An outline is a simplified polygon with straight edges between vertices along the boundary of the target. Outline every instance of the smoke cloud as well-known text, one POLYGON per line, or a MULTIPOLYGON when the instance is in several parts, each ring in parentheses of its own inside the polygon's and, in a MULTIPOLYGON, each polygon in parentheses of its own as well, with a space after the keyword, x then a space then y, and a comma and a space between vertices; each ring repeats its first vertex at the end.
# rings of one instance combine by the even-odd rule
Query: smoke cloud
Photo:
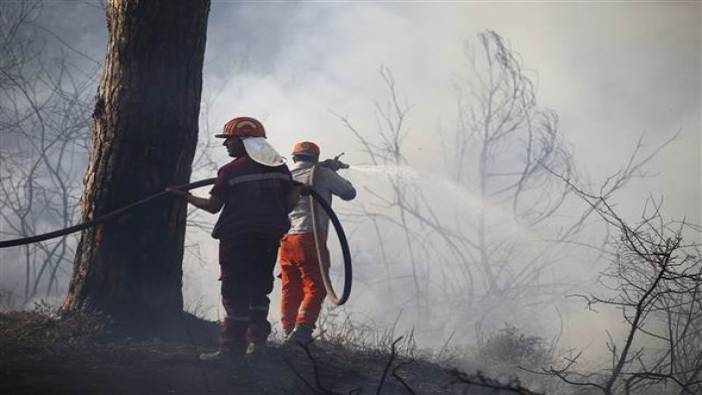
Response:
MULTIPOLYGON (((403 146, 410 169, 403 173, 441 207, 456 206, 469 218, 474 207, 445 173, 446 152, 442 148, 439 133, 454 129, 457 122, 456 82, 467 74, 466 41, 475 48, 477 34, 490 28, 500 34, 520 56, 537 88, 537 103, 558 113, 562 135, 574 154, 579 171, 596 185, 623 166, 643 134, 646 153, 680 130, 680 135, 647 166, 651 177, 635 180, 614 198, 625 217, 635 219, 648 196, 664 199, 664 215, 701 223, 700 102, 700 3, 562 3, 526 4, 438 3, 416 4, 311 2, 273 3, 214 1, 211 8, 204 72, 202 139, 205 144, 233 116, 246 115, 261 118, 269 132, 269 141, 285 156, 296 141, 311 140, 319 144, 324 158, 343 152, 352 169, 344 174, 359 187, 358 205, 335 201, 350 234, 358 276, 348 311, 362 319, 389 325, 400 315, 400 329, 417 328, 418 339, 429 345, 441 344, 455 330, 466 330, 465 343, 473 334, 461 322, 473 322, 460 311, 462 300, 443 300, 440 293, 417 309, 408 283, 398 280, 389 297, 378 241, 355 214, 359 204, 370 202, 369 193, 387 188, 387 176, 403 169, 391 168, 386 171, 362 171, 371 162, 354 137, 334 113, 347 117, 362 135, 372 140, 377 133, 376 105, 384 106, 388 92, 379 72, 382 66, 392 72, 401 103, 412 106, 406 120, 408 133, 403 146)), ((47 1, 36 23, 50 31, 46 56, 57 56, 58 50, 88 75, 104 57, 106 33, 100 2, 47 1)), ((189 230, 185 270, 186 305, 211 318, 220 318, 216 242, 201 230, 189 230)), ((568 343, 591 344, 618 317, 575 313, 581 306, 563 307, 568 343)), ((578 259, 559 264, 553 280, 573 281, 573 275, 591 274, 585 285, 594 287, 595 277, 584 251, 578 259)), ((458 274, 439 262, 422 262, 423 274, 434 283, 458 274)), ((545 321, 527 323, 530 329, 551 335, 559 327, 553 308, 542 316, 545 321)), ((214 146, 210 158, 220 166, 227 162, 225 149, 214 146)), ((398 237, 385 240, 387 251, 402 251, 404 242, 398 237)), ((487 311, 497 323, 510 321, 509 311, 487 311)), ((394 261, 393 277, 407 274, 407 261, 394 261)), ((538 250, 534 235, 523 235, 519 243, 538 250)), ((213 168, 196 169, 193 178, 212 177, 213 168)), ((271 303, 275 318, 279 297, 278 284, 271 303)), ((197 218, 214 221, 205 214, 199 213, 197 218)), ((397 232, 389 224, 383 233, 397 232)), ((427 252, 420 259, 431 259, 427 252)), ((441 215, 456 215, 446 210, 441 215)))

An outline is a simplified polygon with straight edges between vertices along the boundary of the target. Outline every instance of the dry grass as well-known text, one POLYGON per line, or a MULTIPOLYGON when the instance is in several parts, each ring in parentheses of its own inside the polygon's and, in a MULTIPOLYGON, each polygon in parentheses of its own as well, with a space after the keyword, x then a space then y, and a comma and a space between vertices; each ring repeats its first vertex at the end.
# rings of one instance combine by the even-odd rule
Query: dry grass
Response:
POLYGON ((298 347, 286 347, 274 341, 269 352, 262 356, 247 358, 236 364, 204 364, 196 358, 200 352, 212 350, 215 346, 217 324, 200 320, 190 314, 186 321, 189 337, 182 341, 167 342, 154 339, 135 339, 119 336, 111 331, 109 321, 105 317, 77 314, 59 315, 45 306, 39 306, 35 311, 0 313, 0 393, 27 394, 50 392, 55 393, 209 393, 302 394, 315 393, 332 394, 365 393, 399 394, 496 393, 457 381, 455 373, 418 355, 411 333, 398 337, 393 328, 375 331, 372 326, 354 324, 350 319, 327 325, 308 353, 298 347))

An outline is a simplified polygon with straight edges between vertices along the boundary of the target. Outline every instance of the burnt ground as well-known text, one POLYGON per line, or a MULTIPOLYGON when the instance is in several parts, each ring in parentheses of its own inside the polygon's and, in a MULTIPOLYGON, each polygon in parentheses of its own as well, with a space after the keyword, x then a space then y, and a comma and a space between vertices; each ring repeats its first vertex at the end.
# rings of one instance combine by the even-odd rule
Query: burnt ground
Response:
POLYGON ((58 318, 51 315, 34 312, 0 313, 0 394, 203 394, 207 393, 238 394, 375 394, 382 382, 382 394, 397 394, 496 393, 456 382, 456 375, 446 368, 404 355, 391 357, 390 350, 352 350, 330 342, 318 341, 309 350, 311 357, 300 347, 286 347, 273 343, 267 353, 232 363, 206 363, 198 360, 198 353, 215 350, 217 324, 200 321, 198 329, 190 331, 187 341, 167 342, 155 340, 138 340, 112 335, 100 319, 77 316, 58 318))

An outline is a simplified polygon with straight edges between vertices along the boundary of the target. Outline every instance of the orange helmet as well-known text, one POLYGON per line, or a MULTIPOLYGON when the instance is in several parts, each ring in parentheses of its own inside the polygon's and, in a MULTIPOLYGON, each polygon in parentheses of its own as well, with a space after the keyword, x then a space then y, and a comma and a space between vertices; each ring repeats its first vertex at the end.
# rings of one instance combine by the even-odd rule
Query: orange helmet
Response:
POLYGON ((315 143, 307 141, 297 143, 293 146, 292 155, 299 155, 317 157, 320 155, 320 149, 315 143))
POLYGON ((236 136, 239 137, 266 137, 265 129, 259 121, 250 117, 238 117, 231 120, 224 125, 223 133, 214 135, 217 138, 227 138, 236 136))

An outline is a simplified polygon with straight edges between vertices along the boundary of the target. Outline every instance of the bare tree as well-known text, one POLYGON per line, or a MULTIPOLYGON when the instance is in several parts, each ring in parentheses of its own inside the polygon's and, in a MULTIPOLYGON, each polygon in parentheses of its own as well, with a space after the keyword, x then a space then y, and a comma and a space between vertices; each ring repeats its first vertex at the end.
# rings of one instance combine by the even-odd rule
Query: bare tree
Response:
MULTIPOLYGON (((74 222, 80 187, 80 173, 87 158, 88 122, 88 111, 90 99, 86 93, 94 83, 91 75, 69 64, 65 55, 48 60, 44 53, 49 31, 35 23, 41 11, 42 2, 31 2, 3 3, 0 7, 2 51, 0 66, 0 169, 0 232, 3 237, 24 237, 67 226, 74 222)), ((17 261, 22 261, 25 268, 20 301, 23 306, 36 297, 62 293, 66 275, 69 270, 76 242, 75 236, 65 236, 60 239, 23 246, 11 260, 10 267, 14 268, 17 261)), ((8 257, 13 252, 3 252, 8 257)))
MULTIPOLYGON (((403 145, 408 135, 407 120, 412 107, 400 97, 393 74, 388 68, 381 67, 379 72, 387 91, 388 98, 384 103, 374 102, 375 117, 378 142, 371 140, 362 134, 351 122, 347 117, 339 114, 333 113, 354 136, 362 146, 362 150, 367 154, 373 165, 387 165, 398 167, 406 165, 407 160, 403 152, 403 145)), ((386 270, 386 279, 389 285, 391 275, 384 249, 384 237, 379 228, 377 222, 379 218, 389 220, 402 231, 404 246, 407 252, 410 264, 414 303, 418 307, 426 307, 425 300, 422 295, 426 292, 421 279, 419 259, 417 255, 413 232, 409 218, 410 214, 407 209, 407 204, 404 200, 411 194, 412 186, 406 182, 400 173, 388 176, 387 180, 390 186, 390 193, 389 197, 370 191, 383 206, 384 210, 371 210, 361 205, 359 210, 351 215, 369 218, 373 221, 373 227, 383 253, 383 260, 386 270), (389 209, 397 212, 397 218, 390 214, 384 209, 389 209)))
POLYGON ((698 242, 688 243, 686 239, 699 240, 700 227, 681 221, 666 221, 660 211, 661 204, 650 198, 638 223, 632 225, 623 219, 605 197, 586 192, 570 182, 566 182, 602 219, 616 230, 607 243, 610 265, 600 278, 605 290, 603 295, 577 295, 585 300, 591 310, 600 305, 620 311, 626 328, 623 337, 619 339, 610 334, 607 345, 611 359, 610 364, 600 371, 584 373, 576 369, 579 355, 567 359, 563 366, 544 369, 545 374, 553 375, 574 386, 594 388, 605 394, 629 394, 645 392, 691 394, 702 392, 702 261, 698 242))
POLYGON ((456 81, 458 115, 456 128, 444 134, 445 150, 453 155, 447 155, 448 172, 457 183, 474 192, 482 203, 475 217, 470 219, 473 228, 459 232, 472 242, 463 244, 472 250, 473 259, 466 263, 479 270, 481 304, 496 307, 505 300, 522 300, 524 304, 533 303, 541 297, 539 288, 552 288, 555 284, 544 287, 541 278, 545 271, 558 258, 552 247, 532 252, 525 250, 520 239, 500 231, 500 222, 505 219, 489 215, 489 208, 496 207, 510 211, 514 222, 528 231, 536 230, 542 222, 550 220, 561 207, 569 191, 543 167, 547 166, 571 177, 576 177, 574 160, 562 138, 556 112, 537 106, 535 85, 527 74, 519 56, 502 37, 491 30, 478 34, 478 46, 465 45, 468 74, 456 81))
MULTIPOLYGON (((389 71, 381 67, 381 77, 388 91, 384 104, 375 104, 376 127, 373 133, 363 130, 342 115, 334 114, 356 140, 373 167, 394 170, 386 173, 387 186, 366 191, 367 197, 344 215, 366 218, 380 245, 379 261, 384 262, 387 288, 407 289, 410 280, 416 306, 446 305, 454 318, 466 324, 475 323, 488 330, 504 323, 504 317, 517 321, 543 312, 544 308, 560 300, 569 287, 565 279, 553 274, 555 265, 565 259, 594 218, 595 209, 582 205, 561 178, 578 181, 582 178, 560 129, 557 113, 538 105, 536 85, 517 52, 496 32, 487 31, 477 35, 477 45, 465 44, 466 68, 455 80, 457 111, 455 128, 442 131, 442 156, 445 160, 445 177, 434 173, 421 174, 414 170, 406 152, 407 137, 411 134, 409 115, 414 110, 398 93, 397 84, 389 71), (408 179, 417 174, 431 185, 445 186, 461 194, 447 204, 439 194, 408 179), (383 230, 386 226, 400 230, 402 246, 396 233, 391 239, 383 230), (395 258, 388 264, 388 256, 395 258)), ((645 165, 674 137, 644 156, 641 140, 620 169, 602 181, 600 186, 603 196, 610 198, 635 178, 646 176, 645 165)))
MULTIPOLYGON (((459 189, 472 194, 479 203, 473 214, 459 213, 459 207, 438 207, 423 191, 398 174, 388 177, 389 192, 368 191, 375 199, 377 208, 362 206, 355 214, 386 222, 403 230, 407 260, 410 264, 416 305, 431 304, 427 297, 431 287, 444 295, 451 293, 462 311, 475 318, 476 309, 492 310, 507 300, 534 304, 546 294, 541 278, 547 266, 554 262, 553 252, 545 248, 527 256, 519 239, 503 233, 505 218, 490 216, 490 211, 509 209, 516 226, 535 227, 550 218, 563 204, 569 190, 544 168, 544 164, 571 177, 575 173, 573 160, 558 130, 558 119, 554 112, 537 106, 535 86, 526 75, 518 57, 495 32, 478 34, 480 46, 478 55, 470 48, 466 53, 470 78, 456 83, 458 102, 458 126, 453 132, 443 132, 443 148, 451 181, 459 189), (431 271, 441 270, 440 278, 432 284, 431 271)), ((381 76, 389 91, 386 105, 375 104, 377 139, 364 134, 344 116, 336 115, 358 141, 373 164, 400 168, 409 164, 403 146, 410 131, 407 121, 411 107, 399 98, 395 81, 388 69, 381 69, 381 76)))

